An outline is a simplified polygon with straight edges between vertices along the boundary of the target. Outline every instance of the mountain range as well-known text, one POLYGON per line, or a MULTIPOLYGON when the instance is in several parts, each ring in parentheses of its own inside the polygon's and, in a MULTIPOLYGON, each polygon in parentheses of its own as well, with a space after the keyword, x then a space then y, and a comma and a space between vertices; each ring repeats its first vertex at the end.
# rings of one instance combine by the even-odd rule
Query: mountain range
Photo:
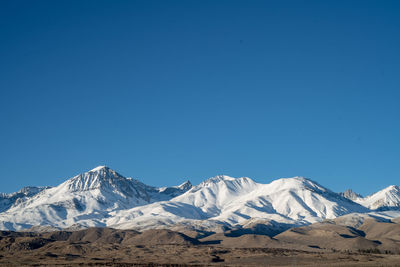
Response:
POLYGON ((300 226, 337 218, 344 220, 355 220, 350 214, 362 214, 382 218, 391 218, 400 217, 400 187, 390 186, 365 198, 351 191, 336 193, 309 179, 301 177, 285 178, 278 179, 268 184, 257 183, 248 177, 234 178, 222 175, 210 178, 194 186, 188 180, 179 186, 167 187, 153 187, 131 178, 127 178, 105 166, 100 166, 89 171, 76 176, 55 187, 26 187, 16 193, 8 194, 0 194, 0 230, 77 229, 91 227, 108 227, 120 229, 136 229, 167 228, 175 230, 187 229, 210 232, 239 231, 262 232, 267 233, 271 232, 278 233, 294 226, 300 226))

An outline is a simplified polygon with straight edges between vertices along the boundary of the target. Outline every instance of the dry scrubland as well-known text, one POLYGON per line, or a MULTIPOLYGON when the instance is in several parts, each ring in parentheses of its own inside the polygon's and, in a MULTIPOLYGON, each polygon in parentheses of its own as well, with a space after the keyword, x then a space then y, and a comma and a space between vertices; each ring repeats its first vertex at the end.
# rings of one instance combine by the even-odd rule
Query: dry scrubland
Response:
POLYGON ((36 266, 40 265, 59 266, 182 266, 190 265, 197 266, 211 266, 215 265, 230 266, 294 266, 298 265, 317 266, 400 266, 400 224, 395 220, 391 222, 380 222, 373 220, 367 220, 357 227, 338 225, 333 221, 318 223, 303 227, 293 228, 272 237, 264 235, 245 234, 241 235, 231 232, 207 234, 191 231, 176 232, 169 230, 149 230, 141 232, 133 230, 119 230, 107 228, 93 228, 76 231, 60 231, 41 233, 2 231, 0 239, 0 265, 5 266, 36 266))

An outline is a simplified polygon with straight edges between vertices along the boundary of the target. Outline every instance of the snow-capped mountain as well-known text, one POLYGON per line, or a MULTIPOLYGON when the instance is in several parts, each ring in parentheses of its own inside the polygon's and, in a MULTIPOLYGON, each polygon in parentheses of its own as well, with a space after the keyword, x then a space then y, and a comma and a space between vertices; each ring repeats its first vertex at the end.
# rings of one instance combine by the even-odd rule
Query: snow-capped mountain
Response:
POLYGON ((400 208, 400 187, 395 185, 392 185, 371 195, 364 198, 361 198, 354 200, 358 203, 370 209, 374 210, 396 208, 400 208))
POLYGON ((368 212, 366 208, 343 197, 331 191, 308 179, 300 177, 279 179, 269 184, 259 184, 246 177, 234 178, 223 175, 208 179, 185 193, 166 202, 158 202, 145 206, 117 212, 107 220, 107 225, 119 228, 130 228, 137 227, 146 228, 157 227, 157 225, 170 226, 178 224, 196 226, 204 225, 206 221, 210 226, 223 225, 229 227, 234 227, 247 224, 251 221, 257 220, 294 226, 307 224, 320 221, 327 218, 332 218, 353 212, 368 212))
MULTIPOLYGON (((180 227, 212 231, 250 227, 256 229, 273 228, 282 230, 291 226, 304 225, 353 213, 365 214, 375 212, 370 209, 399 206, 399 187, 392 186, 364 199, 350 190, 339 195, 313 181, 302 177, 286 178, 278 179, 268 184, 257 183, 248 177, 234 178, 222 175, 208 179, 194 187, 188 180, 179 186, 169 187, 153 187, 131 178, 127 178, 105 166, 101 166, 71 178, 58 186, 50 188, 28 188, 13 194, 4 194, 0 196, 0 204, 3 209, 0 213, 0 229, 9 230, 23 230, 34 226, 66 228, 70 227, 107 226, 115 228, 169 228, 180 227)), ((387 217, 392 216, 390 212, 383 215, 387 217)))
POLYGON ((361 195, 356 193, 350 189, 338 194, 353 201, 369 209, 374 210, 381 210, 396 209, 400 208, 400 186, 392 185, 371 195, 366 197, 362 197, 361 195))
POLYGON ((256 183, 249 178, 240 178, 236 179, 228 177, 223 177, 218 180, 207 181, 194 188, 173 200, 199 207, 205 212, 213 217, 213 219, 228 222, 231 224, 241 223, 251 218, 267 219, 277 221, 293 224, 305 224, 315 222, 327 218, 333 218, 350 212, 359 211, 366 211, 363 207, 350 201, 310 180, 302 177, 286 178, 279 179, 267 184, 260 184, 256 183), (218 196, 215 201, 208 201, 212 196, 218 196))
POLYGON ((109 212, 114 210, 127 209, 137 206, 142 206, 153 202, 168 200, 177 195, 184 192, 190 188, 190 182, 185 183, 182 187, 163 188, 161 189, 146 185, 137 180, 130 178, 126 178, 107 167, 100 166, 96 168, 69 179, 65 182, 56 187, 44 189, 40 192, 9 208, 0 214, 0 228, 11 229, 21 229, 37 225, 50 225, 60 227, 67 227, 77 223, 87 226, 104 226, 103 220, 107 217, 109 212))

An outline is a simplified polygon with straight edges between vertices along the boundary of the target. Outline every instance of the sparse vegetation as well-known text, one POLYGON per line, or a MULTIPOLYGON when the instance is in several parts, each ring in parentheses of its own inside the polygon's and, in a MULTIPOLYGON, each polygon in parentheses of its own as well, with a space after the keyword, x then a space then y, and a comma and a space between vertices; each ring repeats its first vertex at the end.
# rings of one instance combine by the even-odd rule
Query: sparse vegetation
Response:
POLYGON ((379 249, 375 248, 371 249, 358 249, 359 254, 360 253, 369 254, 380 254, 382 253, 379 249))
MULTIPOLYGON (((43 264, 62 266, 175 266, 199 266, 218 265, 229 266, 266 265, 283 266, 291 264, 313 266, 319 266, 325 264, 340 264, 347 266, 365 265, 372 266, 384 263, 390 264, 400 261, 400 256, 388 250, 380 250, 376 248, 361 248, 355 251, 350 249, 340 250, 335 248, 325 249, 314 245, 304 246, 300 244, 280 242, 276 239, 264 236, 248 235, 222 238, 218 234, 207 236, 208 240, 219 240, 220 242, 211 243, 189 237, 184 234, 168 230, 150 230, 142 233, 131 230, 118 230, 107 228, 92 228, 73 232, 62 231, 47 233, 4 232, 0 238, 0 265, 10 266, 35 266, 43 264)), ((347 242, 350 238, 344 238, 347 242)))

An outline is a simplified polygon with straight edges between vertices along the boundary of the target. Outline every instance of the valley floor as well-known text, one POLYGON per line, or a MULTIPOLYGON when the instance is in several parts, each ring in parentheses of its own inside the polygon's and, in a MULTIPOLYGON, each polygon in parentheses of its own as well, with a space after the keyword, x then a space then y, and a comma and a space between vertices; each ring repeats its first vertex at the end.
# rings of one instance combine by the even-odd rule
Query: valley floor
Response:
POLYGON ((118 230, 107 228, 92 228, 73 232, 62 231, 43 233, 13 232, 6 231, 0 232, 0 266, 400 266, 400 254, 384 252, 377 250, 340 251, 308 245, 282 242, 276 239, 265 236, 251 235, 243 235, 239 237, 228 237, 223 234, 217 234, 200 239, 194 238, 184 234, 168 230, 150 230, 141 233, 133 230, 118 230))
POLYGON ((175 245, 143 246, 127 246, 111 245, 97 246, 95 250, 92 244, 76 244, 72 245, 58 244, 64 249, 43 249, 21 252, 2 253, 0 257, 0 265, 5 266, 125 266, 210 266, 218 265, 223 266, 340 266, 400 266, 400 255, 350 253, 317 252, 279 249, 245 248, 228 248, 199 245, 195 246, 175 245))

